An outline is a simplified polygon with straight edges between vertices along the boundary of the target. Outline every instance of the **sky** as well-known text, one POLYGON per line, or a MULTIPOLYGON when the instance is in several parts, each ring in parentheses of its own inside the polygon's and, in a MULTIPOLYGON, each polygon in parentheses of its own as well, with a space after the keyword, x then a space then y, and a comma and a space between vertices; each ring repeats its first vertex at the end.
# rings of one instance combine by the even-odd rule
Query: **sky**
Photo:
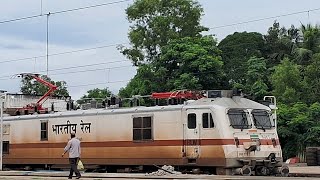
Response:
MULTIPOLYGON (((118 1, 117 0, 24 0, 1 0, 0 13, 0 90, 5 90, 11 93, 19 93, 21 84, 20 79, 15 74, 36 72, 42 74, 46 74, 47 66, 46 53, 47 17, 48 19, 48 40, 49 44, 48 73, 50 78, 55 81, 67 81, 68 89, 73 99, 78 99, 90 89, 108 87, 113 93, 117 94, 120 88, 124 87, 136 73, 135 67, 117 49, 118 45, 129 46, 127 36, 130 25, 126 18, 125 10, 134 0, 130 0, 125 2, 60 14, 53 14, 48 17, 44 14, 70 9, 118 1), (45 15, 34 18, 7 23, 1 23, 2 21, 41 14, 45 15)), ((214 34, 218 41, 235 32, 258 32, 265 34, 276 19, 282 26, 289 27, 293 24, 298 27, 303 23, 319 24, 320 10, 314 10, 320 7, 320 0, 270 0, 266 1, 250 0, 198 0, 204 10, 204 14, 201 20, 202 25, 211 28, 206 34, 214 34), (279 15, 289 14, 308 10, 312 11, 281 17, 275 17, 279 15), (236 24, 242 22, 266 18, 270 19, 248 23, 236 24)))

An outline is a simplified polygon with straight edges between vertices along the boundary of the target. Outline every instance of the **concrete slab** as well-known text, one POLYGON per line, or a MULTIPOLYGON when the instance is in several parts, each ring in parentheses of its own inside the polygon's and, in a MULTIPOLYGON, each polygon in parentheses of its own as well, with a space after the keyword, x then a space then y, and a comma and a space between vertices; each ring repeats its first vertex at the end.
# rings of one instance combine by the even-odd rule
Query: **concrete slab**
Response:
POLYGON ((320 177, 320 166, 289 166, 289 171, 291 176, 310 177, 320 177))

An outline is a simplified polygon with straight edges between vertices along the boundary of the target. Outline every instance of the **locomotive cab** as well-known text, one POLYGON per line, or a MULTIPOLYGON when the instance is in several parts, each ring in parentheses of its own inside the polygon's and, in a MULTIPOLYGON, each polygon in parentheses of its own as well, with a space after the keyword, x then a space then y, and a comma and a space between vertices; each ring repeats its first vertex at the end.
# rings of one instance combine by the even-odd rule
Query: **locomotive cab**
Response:
MULTIPOLYGON (((221 170, 225 173, 227 170, 232 171, 226 174, 255 175, 269 175, 281 173, 283 176, 287 176, 289 172, 287 167, 282 165, 282 153, 276 128, 276 107, 273 103, 272 109, 269 107, 264 105, 239 96, 234 96, 230 98, 228 97, 223 97, 214 100, 215 108, 220 110, 219 119, 220 124, 223 131, 221 131, 221 139, 232 139, 235 143, 223 144, 226 160, 225 168, 221 170)), ((274 96, 272 100, 275 101, 274 96)))

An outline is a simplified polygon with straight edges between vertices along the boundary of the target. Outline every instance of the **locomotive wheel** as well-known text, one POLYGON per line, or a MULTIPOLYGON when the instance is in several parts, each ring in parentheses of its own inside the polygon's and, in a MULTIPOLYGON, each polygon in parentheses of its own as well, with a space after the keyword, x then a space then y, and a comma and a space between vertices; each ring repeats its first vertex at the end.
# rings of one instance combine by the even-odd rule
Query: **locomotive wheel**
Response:
POLYGON ((257 167, 255 173, 256 171, 256 175, 259 176, 266 176, 270 174, 268 173, 270 173, 268 168, 264 166, 259 166, 261 167, 257 167))

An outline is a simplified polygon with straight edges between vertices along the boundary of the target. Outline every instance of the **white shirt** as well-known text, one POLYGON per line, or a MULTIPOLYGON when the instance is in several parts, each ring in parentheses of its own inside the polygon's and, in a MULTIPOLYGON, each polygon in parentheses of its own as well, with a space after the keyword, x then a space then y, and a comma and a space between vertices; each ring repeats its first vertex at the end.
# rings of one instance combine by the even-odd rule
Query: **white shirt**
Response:
POLYGON ((76 158, 80 157, 81 153, 80 141, 76 138, 73 138, 70 140, 69 141, 64 149, 65 152, 69 152, 69 158, 76 158))

